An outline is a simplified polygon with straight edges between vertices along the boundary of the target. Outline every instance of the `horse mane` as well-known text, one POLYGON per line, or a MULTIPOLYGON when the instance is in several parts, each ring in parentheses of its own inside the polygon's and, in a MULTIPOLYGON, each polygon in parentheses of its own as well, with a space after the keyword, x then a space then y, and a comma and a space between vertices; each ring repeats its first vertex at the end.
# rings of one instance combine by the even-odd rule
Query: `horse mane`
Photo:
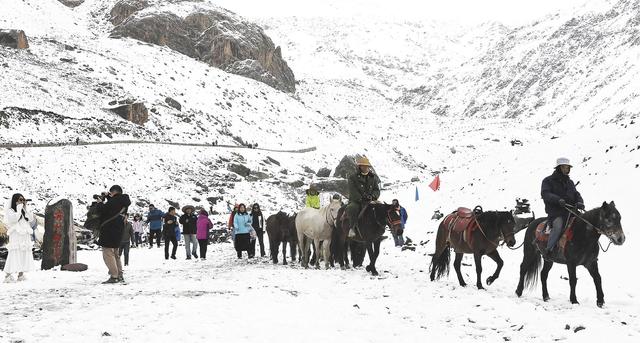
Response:
POLYGON ((500 225, 503 221, 508 219, 509 217, 514 218, 510 211, 484 211, 477 216, 479 222, 486 234, 490 237, 495 237, 501 235, 500 225))

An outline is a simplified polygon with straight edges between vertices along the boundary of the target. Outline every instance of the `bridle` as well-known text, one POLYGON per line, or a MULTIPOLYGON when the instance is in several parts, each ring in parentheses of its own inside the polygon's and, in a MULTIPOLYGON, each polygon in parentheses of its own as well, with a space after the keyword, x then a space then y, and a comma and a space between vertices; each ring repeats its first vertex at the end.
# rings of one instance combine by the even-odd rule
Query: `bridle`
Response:
POLYGON ((328 225, 333 229, 337 228, 335 222, 337 218, 332 216, 330 208, 331 204, 327 206, 327 210, 325 214, 325 220, 328 225), (330 214, 331 220, 328 219, 329 217, 330 214))
POLYGON ((608 244, 606 249, 604 249, 600 243, 598 239, 598 244, 600 248, 603 252, 607 252, 610 246, 613 242, 613 240, 607 235, 605 231, 590 222, 582 217, 580 214, 575 212, 570 209, 575 207, 576 211, 580 211, 577 207, 570 205, 567 204, 563 207, 571 214, 593 228, 598 234, 603 235, 609 239, 609 244, 608 244))

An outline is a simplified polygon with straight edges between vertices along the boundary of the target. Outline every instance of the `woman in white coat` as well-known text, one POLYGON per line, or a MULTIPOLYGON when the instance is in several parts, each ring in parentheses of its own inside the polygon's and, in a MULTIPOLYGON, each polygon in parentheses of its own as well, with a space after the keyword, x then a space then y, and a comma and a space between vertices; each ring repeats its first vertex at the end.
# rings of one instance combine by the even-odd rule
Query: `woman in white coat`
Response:
POLYGON ((5 282, 13 282, 12 273, 18 273, 17 281, 22 281, 25 279, 24 272, 35 271, 32 249, 32 228, 30 223, 34 220, 33 214, 27 207, 25 198, 20 194, 14 194, 11 199, 9 206, 5 207, 5 219, 8 230, 9 242, 6 247, 8 251, 8 254, 4 270, 6 274, 5 282))

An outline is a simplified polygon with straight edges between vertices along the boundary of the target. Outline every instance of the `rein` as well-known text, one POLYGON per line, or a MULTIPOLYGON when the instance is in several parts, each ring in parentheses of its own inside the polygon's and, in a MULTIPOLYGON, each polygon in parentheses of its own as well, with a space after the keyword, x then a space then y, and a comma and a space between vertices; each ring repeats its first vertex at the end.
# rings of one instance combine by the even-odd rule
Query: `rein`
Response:
POLYGON ((600 248, 603 252, 607 252, 608 251, 611 244, 612 244, 612 240, 605 234, 603 230, 591 223, 587 220, 583 218, 577 213, 571 210, 570 208, 576 208, 573 206, 569 205, 565 205, 565 209, 571 214, 572 214, 577 218, 594 228, 598 234, 603 235, 609 239, 609 244, 608 244, 606 249, 603 248, 599 240, 598 239, 598 244, 600 248))
MULTIPOLYGON (((506 242, 507 237, 509 237, 509 236, 513 238, 515 236, 515 232, 510 233, 509 235, 504 235, 501 231, 500 233, 502 237, 503 241, 501 244, 498 244, 489 239, 486 235, 480 224, 477 219, 477 216, 474 216, 474 220, 478 226, 479 229, 482 234, 486 240, 495 246, 498 247, 505 244, 506 242)), ((508 249, 515 250, 522 246, 523 242, 519 247, 515 248, 510 248, 508 249)), ((496 227, 498 226, 498 222, 499 220, 497 217, 496 222, 496 227)))
POLYGON ((336 218, 333 218, 332 214, 331 217, 332 220, 330 222, 328 218, 331 213, 331 212, 328 206, 325 215, 325 220, 328 225, 333 229, 335 229, 336 228, 335 221, 336 218))

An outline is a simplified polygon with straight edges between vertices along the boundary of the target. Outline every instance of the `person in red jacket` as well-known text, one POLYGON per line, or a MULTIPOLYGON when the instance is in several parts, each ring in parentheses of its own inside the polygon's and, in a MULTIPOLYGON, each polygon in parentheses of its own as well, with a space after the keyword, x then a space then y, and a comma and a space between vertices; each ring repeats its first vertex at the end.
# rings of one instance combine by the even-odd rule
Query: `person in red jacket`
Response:
POLYGON ((232 211, 231 212, 228 222, 228 229, 232 234, 232 239, 233 237, 234 219, 236 213, 237 213, 239 206, 237 203, 234 206, 232 211))

